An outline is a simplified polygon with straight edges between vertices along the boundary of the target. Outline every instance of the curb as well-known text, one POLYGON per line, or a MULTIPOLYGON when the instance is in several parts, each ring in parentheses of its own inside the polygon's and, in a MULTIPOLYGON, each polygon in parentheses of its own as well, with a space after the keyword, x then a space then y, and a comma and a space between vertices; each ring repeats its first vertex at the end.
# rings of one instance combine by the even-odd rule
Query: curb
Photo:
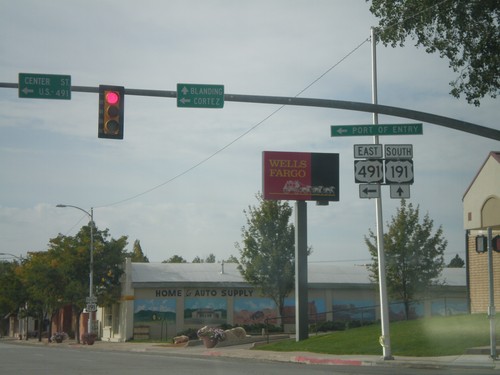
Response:
POLYGON ((309 365, 356 366, 399 367, 404 368, 437 369, 447 368, 476 369, 493 369, 500 370, 500 361, 494 360, 486 355, 469 354, 441 357, 397 357, 393 360, 383 360, 380 356, 370 355, 334 355, 304 352, 280 352, 260 350, 252 350, 254 346, 259 346, 258 342, 251 344, 227 346, 216 348, 208 349, 201 345, 190 346, 186 345, 164 345, 145 343, 120 343, 97 341, 95 345, 85 345, 70 341, 59 344, 49 343, 45 341, 39 342, 34 340, 26 341, 3 339, 1 341, 16 345, 38 345, 48 347, 65 347, 77 350, 93 350, 126 351, 140 353, 153 353, 159 355, 173 355, 185 357, 221 357, 259 360, 281 362, 291 362, 309 365))

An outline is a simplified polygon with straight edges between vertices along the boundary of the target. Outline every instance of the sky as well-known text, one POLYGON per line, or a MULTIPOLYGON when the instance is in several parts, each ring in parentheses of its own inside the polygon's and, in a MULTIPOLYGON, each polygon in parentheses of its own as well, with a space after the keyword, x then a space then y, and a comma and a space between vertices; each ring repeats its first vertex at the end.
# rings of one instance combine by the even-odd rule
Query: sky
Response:
MULTIPOLYGON (((160 262, 178 254, 188 261, 214 254, 218 261, 240 255, 234 244, 241 241, 241 228, 246 225, 245 209, 258 204, 256 194, 262 191, 262 151, 278 151, 339 153, 340 200, 325 207, 307 203, 308 245, 313 249, 308 261, 337 264, 364 264, 371 260, 363 237, 376 228, 375 199, 361 199, 354 178, 353 145, 373 143, 372 137, 330 137, 330 126, 371 124, 372 114, 345 110, 234 102, 226 101, 223 109, 178 108, 174 98, 125 95, 124 140, 98 139, 98 94, 73 92, 70 100, 29 99, 19 98, 17 89, 0 88, 0 252, 22 257, 30 251, 46 251, 49 240, 60 234, 74 236, 88 221, 87 215, 74 208, 56 208, 57 204, 73 205, 92 212, 98 229, 108 228, 112 237, 128 236, 128 252, 136 239, 151 262, 160 262)), ((224 85, 225 94, 277 96, 328 99, 370 103, 372 90, 370 28, 378 24, 365 1, 351 0, 162 1, 84 0, 66 1, 0 0, 0 82, 18 83, 18 73, 69 74, 73 86, 120 85, 127 89, 176 90, 178 83, 224 85)), ((457 254, 465 260, 465 239, 462 197, 490 151, 500 151, 499 142, 424 122, 422 135, 379 137, 382 144, 413 144, 414 180, 408 202, 420 208, 421 217, 427 213, 448 242, 444 260, 449 261, 457 254)), ((449 82, 456 78, 447 61, 418 47, 410 39, 404 47, 393 48, 377 44, 378 103, 455 118, 499 130, 497 101, 488 97, 477 108, 451 96, 449 82)), ((381 186, 383 223, 389 222, 401 202, 389 197, 389 186, 381 186)), ((415 123, 411 120, 380 115, 379 124, 415 123)))

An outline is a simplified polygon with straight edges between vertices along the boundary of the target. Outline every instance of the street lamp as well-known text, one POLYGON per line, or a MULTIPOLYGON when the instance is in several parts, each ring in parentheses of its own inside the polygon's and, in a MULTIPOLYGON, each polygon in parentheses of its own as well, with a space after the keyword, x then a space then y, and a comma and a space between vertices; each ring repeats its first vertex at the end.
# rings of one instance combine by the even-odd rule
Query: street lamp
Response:
MULTIPOLYGON (((94 225, 93 216, 93 207, 91 207, 90 213, 87 211, 79 207, 71 205, 59 204, 55 207, 64 208, 71 207, 79 210, 87 214, 90 218, 90 254, 89 287, 89 293, 88 304, 94 304, 95 299, 93 293, 93 252, 94 248, 93 229, 94 225)), ((88 334, 92 334, 92 318, 93 316, 92 311, 88 311, 89 312, 88 327, 88 334)))

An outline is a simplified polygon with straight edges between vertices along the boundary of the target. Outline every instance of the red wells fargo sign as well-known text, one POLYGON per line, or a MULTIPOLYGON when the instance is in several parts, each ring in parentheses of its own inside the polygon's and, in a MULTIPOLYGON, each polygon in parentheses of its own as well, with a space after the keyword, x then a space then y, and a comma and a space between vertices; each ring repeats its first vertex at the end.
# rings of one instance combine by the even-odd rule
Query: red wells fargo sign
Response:
POLYGON ((309 153, 264 151, 263 154, 263 191, 264 199, 273 200, 302 200, 325 201, 339 201, 339 154, 325 153, 309 153))

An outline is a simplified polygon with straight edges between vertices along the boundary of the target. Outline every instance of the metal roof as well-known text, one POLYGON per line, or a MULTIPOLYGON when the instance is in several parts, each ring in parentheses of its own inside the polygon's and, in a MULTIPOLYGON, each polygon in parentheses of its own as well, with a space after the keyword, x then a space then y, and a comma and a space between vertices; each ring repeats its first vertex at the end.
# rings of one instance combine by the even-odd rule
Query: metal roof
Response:
MULTIPOLYGON (((174 284, 178 285, 209 284, 247 284, 239 272, 235 263, 180 263, 131 263, 132 275, 131 281, 134 287, 147 286, 174 284)), ((308 263, 308 283, 321 285, 334 284, 366 285, 373 284, 369 277, 369 272, 365 266, 308 263)), ((449 286, 466 286, 466 272, 465 268, 445 268, 439 280, 444 282, 449 286)))

